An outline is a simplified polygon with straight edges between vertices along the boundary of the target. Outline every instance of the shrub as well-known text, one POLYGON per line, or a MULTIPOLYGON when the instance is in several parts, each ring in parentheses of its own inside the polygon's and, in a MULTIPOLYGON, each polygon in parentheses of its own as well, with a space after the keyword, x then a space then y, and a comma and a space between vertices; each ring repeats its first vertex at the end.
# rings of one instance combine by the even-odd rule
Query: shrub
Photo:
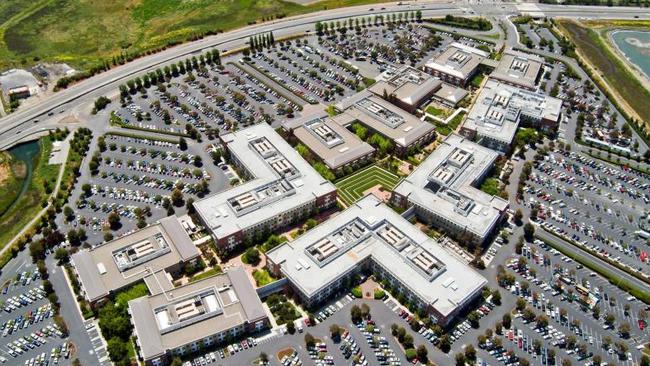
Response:
POLYGON ((405 354, 406 358, 410 361, 416 358, 417 354, 416 350, 412 348, 408 348, 410 349, 406 349, 405 354))
POLYGON ((361 286, 357 286, 353 288, 352 289, 351 291, 353 296, 357 298, 361 298, 362 296, 362 291, 360 287, 361 286))
POLYGON ((379 300, 383 299, 386 295, 384 291, 380 289, 375 289, 374 294, 374 298, 378 300, 379 300))

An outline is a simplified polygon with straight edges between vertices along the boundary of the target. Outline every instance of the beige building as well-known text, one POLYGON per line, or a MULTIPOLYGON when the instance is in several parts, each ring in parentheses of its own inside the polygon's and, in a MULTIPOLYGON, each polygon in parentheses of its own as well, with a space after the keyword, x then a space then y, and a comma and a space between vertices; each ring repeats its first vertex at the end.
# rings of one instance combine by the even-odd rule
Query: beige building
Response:
POLYGON ((424 70, 436 77, 455 85, 465 86, 469 81, 478 71, 479 66, 483 61, 489 57, 488 53, 473 47, 467 46, 460 43, 452 43, 449 47, 438 56, 428 61, 424 66, 424 70))
POLYGON ((134 328, 138 355, 144 360, 146 365, 157 366, 169 364, 171 357, 190 354, 212 346, 241 338, 247 334, 257 332, 269 326, 269 321, 262 304, 243 267, 235 267, 224 273, 161 292, 129 301, 128 306, 134 328))
POLYGON ((195 209, 215 239, 217 245, 226 250, 231 250, 247 241, 254 239, 256 235, 262 235, 309 217, 320 210, 331 207, 336 204, 337 191, 335 186, 323 177, 306 161, 271 127, 264 122, 251 127, 221 136, 222 144, 225 148, 231 162, 248 181, 227 190, 215 194, 194 203, 195 209))
POLYGON ((373 155, 375 150, 372 146, 361 140, 354 134, 337 122, 337 116, 328 118, 327 113, 323 112, 286 120, 282 125, 282 127, 308 148, 311 152, 326 164, 328 168, 335 172, 340 171, 347 167, 356 168, 364 166, 373 155))
POLYGON ((88 301, 94 303, 159 271, 179 272, 184 264, 194 261, 198 258, 200 253, 183 227, 175 216, 171 216, 162 219, 157 223, 88 250, 82 250, 72 255, 71 260, 81 286, 81 290, 88 301))
POLYGON ((392 203, 404 208, 412 207, 420 220, 441 230, 447 234, 464 242, 485 243, 504 216, 508 206, 508 201, 481 191, 478 187, 489 172, 498 156, 497 152, 477 144, 459 135, 452 133, 406 178, 393 190, 392 203))

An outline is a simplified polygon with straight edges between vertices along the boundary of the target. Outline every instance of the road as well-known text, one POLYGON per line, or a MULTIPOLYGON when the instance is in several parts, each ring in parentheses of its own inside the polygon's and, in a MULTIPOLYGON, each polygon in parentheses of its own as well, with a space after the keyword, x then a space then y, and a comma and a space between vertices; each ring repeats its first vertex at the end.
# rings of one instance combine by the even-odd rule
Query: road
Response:
MULTIPOLYGON (((150 71, 171 62, 200 52, 207 49, 218 48, 222 53, 228 50, 236 49, 246 45, 251 35, 273 31, 275 38, 279 39, 283 37, 313 31, 315 22, 333 20, 358 16, 369 16, 369 5, 323 11, 250 26, 176 46, 156 54, 138 59, 90 78, 46 98, 40 103, 0 119, 0 149, 5 149, 26 138, 33 138, 33 134, 55 128, 61 113, 82 105, 90 112, 92 102, 99 96, 115 93, 119 85, 135 75, 150 71)), ((400 5, 389 3, 382 5, 385 10, 374 10, 372 15, 420 10, 424 17, 443 16, 447 14, 462 13, 460 9, 453 5, 438 0, 420 3, 416 6, 400 5)))
MULTIPOLYGON (((0 119, 0 149, 6 149, 20 142, 32 139, 60 125, 57 121, 71 111, 88 114, 91 108, 92 103, 98 96, 115 94, 119 85, 135 75, 149 71, 184 57, 209 49, 217 47, 223 52, 244 46, 251 35, 272 31, 277 39, 290 35, 301 34, 311 31, 315 22, 369 15, 369 5, 323 11, 250 26, 176 46, 156 54, 138 59, 95 76, 45 98, 40 103, 0 119)), ((378 14, 421 10, 424 17, 442 16, 448 14, 473 13, 503 18, 521 13, 517 5, 498 3, 443 2, 439 0, 430 0, 410 4, 388 3, 380 5, 384 10, 374 9, 372 15, 378 14)), ((622 8, 550 5, 538 4, 535 9, 548 16, 560 17, 597 18, 650 18, 650 14, 639 8, 626 7, 622 8)), ((508 29, 507 41, 509 45, 515 45, 516 40, 508 29)))

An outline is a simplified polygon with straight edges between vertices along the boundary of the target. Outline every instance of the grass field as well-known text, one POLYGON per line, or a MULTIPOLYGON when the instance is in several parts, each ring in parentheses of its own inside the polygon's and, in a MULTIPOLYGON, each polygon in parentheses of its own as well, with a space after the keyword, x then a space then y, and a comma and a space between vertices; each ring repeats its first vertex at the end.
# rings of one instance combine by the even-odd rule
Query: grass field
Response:
POLYGON ((196 0, 6 0, 0 3, 0 69, 34 64, 40 60, 66 62, 80 69, 87 69, 122 53, 135 54, 187 40, 200 34, 228 30, 266 19, 295 15, 326 9, 377 2, 377 0, 326 0, 307 6, 280 0, 232 0, 226 1, 196 0))
POLYGON ((624 61, 618 57, 606 46, 605 42, 598 32, 593 29, 584 27, 577 23, 572 21, 560 21, 559 23, 576 46, 576 49, 597 69, 600 76, 604 78, 614 91, 620 95, 626 102, 646 123, 646 130, 650 119, 650 103, 646 102, 650 99, 650 91, 644 88, 640 81, 628 69, 624 64, 624 61))
POLYGON ((14 159, 8 152, 0 152, 0 192, 3 192, 0 196, 0 218, 4 213, 10 207, 17 198, 20 192, 24 182, 26 173, 26 169, 23 163, 14 159))
POLYGON ((42 208, 41 204, 48 196, 44 189, 45 182, 49 182, 50 187, 54 188, 58 173, 59 165, 48 165, 49 156, 52 149, 52 142, 49 136, 40 139, 40 151, 38 157, 34 163, 34 169, 31 181, 27 191, 18 199, 17 203, 0 218, 0 248, 7 244, 11 238, 19 232, 42 208))
POLYGON ((335 183, 338 190, 339 197, 345 204, 349 206, 357 200, 362 197, 364 191, 380 184, 384 189, 392 191, 400 179, 398 176, 375 165, 372 166, 340 180, 335 183))

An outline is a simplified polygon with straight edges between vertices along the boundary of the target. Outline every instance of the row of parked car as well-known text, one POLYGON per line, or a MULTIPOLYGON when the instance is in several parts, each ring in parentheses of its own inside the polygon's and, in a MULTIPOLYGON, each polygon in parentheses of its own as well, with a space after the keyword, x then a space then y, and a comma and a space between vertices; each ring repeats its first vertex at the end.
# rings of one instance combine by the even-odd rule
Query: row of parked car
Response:
POLYGON ((222 349, 205 354, 190 361, 186 361, 183 366, 202 366, 210 364, 215 362, 219 359, 223 359, 235 354, 235 353, 257 346, 257 340, 251 337, 250 337, 239 342, 233 343, 222 349))
POLYGON ((43 299, 46 295, 42 285, 37 288, 33 288, 23 294, 14 296, 6 300, 4 308, 4 312, 10 313, 24 306, 27 306, 38 300, 43 299))
POLYGON ((35 323, 40 322, 48 318, 52 315, 51 305, 49 303, 40 307, 34 312, 30 310, 25 315, 21 315, 15 319, 11 319, 2 323, 0 326, 0 331, 2 331, 2 336, 5 337, 15 332, 19 329, 25 329, 31 325, 35 323))

